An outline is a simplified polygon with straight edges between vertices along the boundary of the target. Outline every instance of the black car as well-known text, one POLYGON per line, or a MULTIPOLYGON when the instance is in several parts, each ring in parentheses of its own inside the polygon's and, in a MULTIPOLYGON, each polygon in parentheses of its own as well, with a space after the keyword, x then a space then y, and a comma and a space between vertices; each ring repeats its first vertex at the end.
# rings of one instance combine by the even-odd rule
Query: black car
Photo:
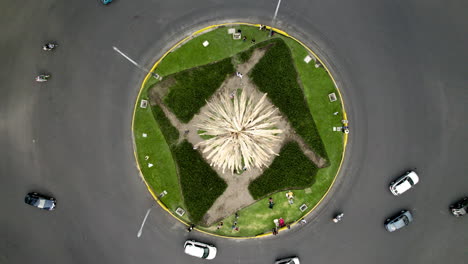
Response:
POLYGON ((28 193, 25 197, 25 203, 43 210, 48 210, 50 211, 55 209, 56 205, 56 199, 51 197, 49 197, 39 194, 35 192, 31 192, 33 193, 28 193))
POLYGON ((468 197, 464 197, 464 198, 460 200, 454 204, 450 205, 450 209, 453 215, 457 217, 459 217, 467 214, 468 208, 468 197))

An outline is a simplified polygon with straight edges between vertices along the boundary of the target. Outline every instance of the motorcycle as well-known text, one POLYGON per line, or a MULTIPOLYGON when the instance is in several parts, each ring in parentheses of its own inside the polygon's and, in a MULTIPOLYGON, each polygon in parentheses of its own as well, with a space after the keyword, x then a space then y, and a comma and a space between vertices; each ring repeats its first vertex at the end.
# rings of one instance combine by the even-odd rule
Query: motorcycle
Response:
POLYGON ((333 218, 333 222, 336 223, 342 220, 342 219, 344 215, 345 214, 341 213, 339 214, 333 218))
POLYGON ((193 224, 191 224, 187 229, 188 232, 190 232, 194 229, 195 225, 193 224))
POLYGON ((44 82, 49 81, 47 80, 51 77, 50 76, 49 74, 44 74, 36 76, 35 80, 38 82, 44 82))
POLYGON ((50 51, 57 47, 59 45, 55 43, 47 43, 43 46, 43 50, 46 51, 50 51))

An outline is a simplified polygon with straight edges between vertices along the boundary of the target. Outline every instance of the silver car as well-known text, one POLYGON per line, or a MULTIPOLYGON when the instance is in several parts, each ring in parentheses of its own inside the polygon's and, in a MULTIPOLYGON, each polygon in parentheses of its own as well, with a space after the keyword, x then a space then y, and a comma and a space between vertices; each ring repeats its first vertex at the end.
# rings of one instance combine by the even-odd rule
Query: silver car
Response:
POLYGON ((413 221, 413 218, 411 213, 407 210, 402 210, 399 215, 391 219, 387 219, 385 223, 385 227, 389 232, 393 232, 406 226, 413 221))

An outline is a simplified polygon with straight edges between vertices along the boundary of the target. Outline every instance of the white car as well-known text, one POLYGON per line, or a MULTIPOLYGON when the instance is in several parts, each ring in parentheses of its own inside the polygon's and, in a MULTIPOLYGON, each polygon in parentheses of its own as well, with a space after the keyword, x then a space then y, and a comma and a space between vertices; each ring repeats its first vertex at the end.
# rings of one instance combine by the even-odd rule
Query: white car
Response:
POLYGON ((216 247, 203 243, 192 240, 187 240, 184 245, 184 252, 189 255, 192 256, 204 259, 214 259, 216 255, 217 251, 216 247))
POLYGON ((395 181, 391 182, 389 188, 392 193, 396 196, 397 196, 405 192, 410 189, 419 182, 419 178, 415 171, 409 171, 395 181))

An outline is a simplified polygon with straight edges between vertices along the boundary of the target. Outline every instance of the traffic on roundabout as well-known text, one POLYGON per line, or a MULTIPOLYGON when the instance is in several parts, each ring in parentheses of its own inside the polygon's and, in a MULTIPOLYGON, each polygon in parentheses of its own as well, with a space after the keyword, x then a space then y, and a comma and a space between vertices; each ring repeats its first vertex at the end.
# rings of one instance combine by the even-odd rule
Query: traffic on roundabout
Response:
POLYGON ((89 3, 34 2, 27 8, 16 3, 4 4, 3 43, 2 92, 2 183, 0 188, 6 202, 0 231, 5 243, 0 244, 0 263, 56 262, 143 263, 147 262, 212 263, 331 263, 458 262, 465 252, 459 247, 467 238, 462 229, 467 211, 466 180, 462 176, 463 128, 455 122, 463 114, 461 61, 450 52, 466 53, 458 44, 461 21, 456 19, 463 8, 436 5, 437 14, 428 9, 364 3, 366 8, 345 4, 339 8, 331 3, 272 3, 242 1, 235 4, 192 3, 177 0, 173 3, 144 1, 137 5, 124 1, 96 1, 89 3))

